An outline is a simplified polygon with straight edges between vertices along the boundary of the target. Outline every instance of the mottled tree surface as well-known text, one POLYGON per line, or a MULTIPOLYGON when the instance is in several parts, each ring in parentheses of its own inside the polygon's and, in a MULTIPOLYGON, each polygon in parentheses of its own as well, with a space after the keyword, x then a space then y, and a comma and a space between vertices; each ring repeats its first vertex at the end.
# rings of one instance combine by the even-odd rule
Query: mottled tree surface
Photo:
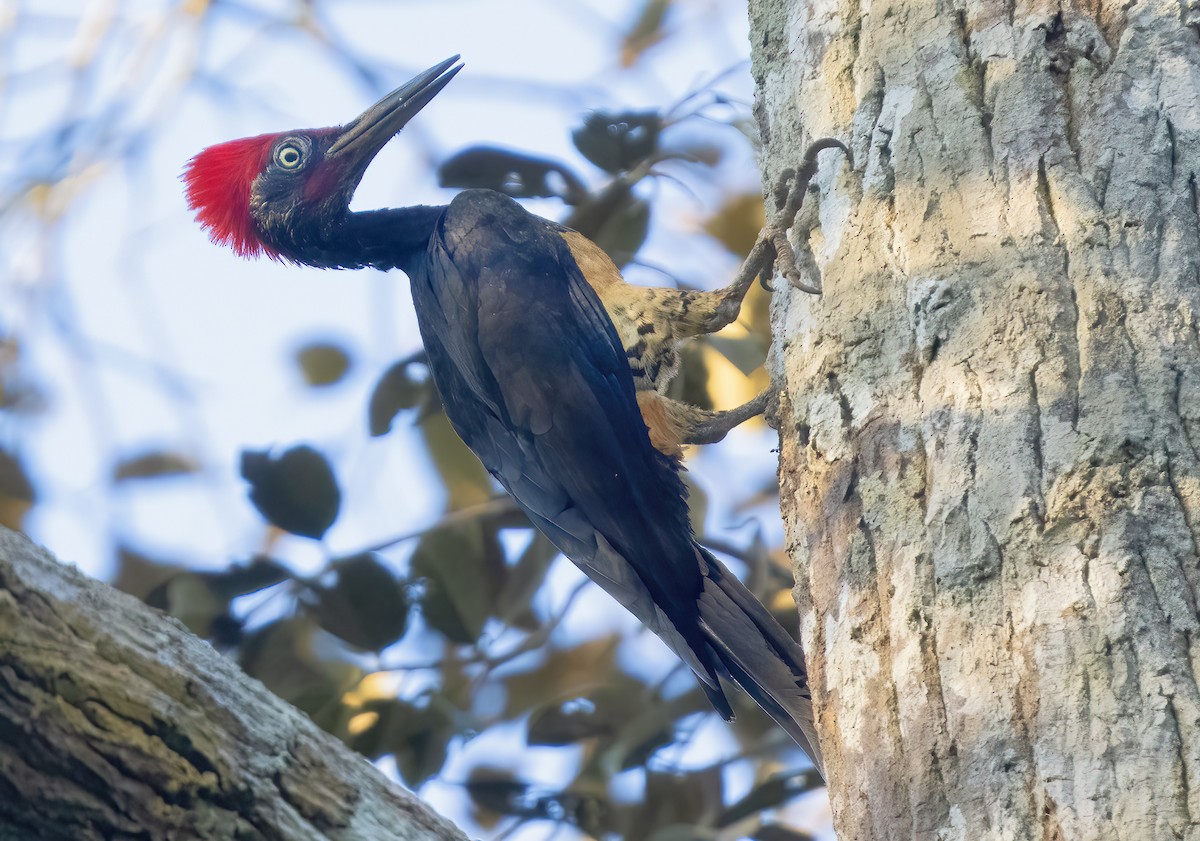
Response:
POLYGON ((415 839, 457 841, 463 834, 407 793, 389 782, 364 760, 265 689, 174 620, 63 565, 19 535, 0 528, 0 839, 112 839, 135 838, 220 839, 415 839))
POLYGON ((858 168, 851 174, 832 155, 823 161, 805 235, 825 295, 779 294, 774 311, 777 374, 787 383, 781 418, 783 499, 839 839, 878 839, 1129 839, 1200 839, 1200 693, 1197 688, 1200 509, 1200 224, 1197 213, 1200 158, 1200 6, 1176 0, 1120 4, 901 0, 862 3, 751 0, 752 37, 767 184, 816 137, 830 134, 851 144, 858 168))

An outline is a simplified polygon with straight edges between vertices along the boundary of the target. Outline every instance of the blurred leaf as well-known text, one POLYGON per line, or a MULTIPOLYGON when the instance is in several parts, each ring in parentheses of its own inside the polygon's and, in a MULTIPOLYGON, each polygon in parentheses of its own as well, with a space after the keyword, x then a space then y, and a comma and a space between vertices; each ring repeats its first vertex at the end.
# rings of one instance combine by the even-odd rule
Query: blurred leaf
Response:
POLYGON ((220 597, 198 573, 182 571, 147 595, 146 602, 152 606, 163 610, 178 619, 196 635, 207 638, 210 634, 215 619, 229 616, 229 601, 220 597))
POLYGON ((414 379, 410 373, 411 362, 402 361, 394 364, 386 371, 377 383, 370 398, 368 412, 370 434, 375 437, 382 436, 388 432, 395 417, 400 411, 414 408, 420 404, 432 385, 426 381, 414 379))
POLYGON ((415 788, 439 771, 445 763, 449 741, 454 735, 453 720, 439 704, 433 702, 423 710, 419 719, 413 722, 411 729, 400 738, 392 738, 391 745, 401 776, 407 785, 415 788))
POLYGON ((765 222, 765 211, 761 193, 746 193, 727 198, 720 208, 705 222, 704 228, 707 233, 722 244, 729 252, 738 257, 744 257, 750 253, 765 222))
POLYGON ((36 496, 32 483, 18 457, 0 448, 0 524, 14 530, 19 530, 25 515, 35 502, 36 496))
POLYGON ((810 768, 799 771, 793 771, 772 776, 756 786, 745 796, 723 811, 717 821, 716 826, 720 828, 726 827, 766 810, 776 808, 796 796, 821 788, 824 784, 816 770, 810 768))
POLYGON ((637 19, 622 40, 620 55, 622 67, 627 69, 633 66, 647 50, 664 39, 666 35, 663 25, 672 0, 645 0, 637 19))
POLYGON ((736 337, 729 337, 718 335, 706 336, 707 343, 737 368, 743 375, 748 376, 763 366, 768 349, 766 343, 757 336, 746 334, 736 337))
POLYGON ((621 638, 614 634, 588 641, 572 647, 551 649, 541 664, 533 669, 505 676, 504 683, 507 694, 504 717, 514 718, 551 700, 577 696, 598 685, 614 684, 618 672, 615 657, 621 638))
POLYGON ((114 471, 114 480, 118 481, 136 478, 154 478, 190 474, 199 471, 199 465, 195 460, 183 454, 167 451, 156 451, 142 454, 118 462, 114 471))
POLYGON ((259 680, 278 696, 313 716, 326 721, 335 720, 342 707, 340 699, 343 694, 361 680, 363 672, 345 661, 320 659, 316 654, 313 643, 317 627, 309 618, 294 617, 279 620, 256 630, 248 635, 241 648, 239 661, 244 671, 259 680))
POLYGON ((443 162, 438 169, 440 186, 451 188, 481 188, 494 190, 516 198, 551 197, 561 198, 569 205, 577 204, 586 198, 588 191, 580 177, 563 164, 554 160, 490 146, 474 146, 459 152, 443 162))
MULTIPOLYGON (((114 587, 143 601, 148 601, 149 595, 172 578, 185 570, 182 565, 155 560, 128 547, 121 546, 117 548, 117 568, 112 582, 114 587)), ((164 605, 153 605, 160 608, 164 605)))
POLYGON ((690 474, 683 472, 682 475, 688 494, 689 517, 694 534, 704 534, 706 530, 706 523, 708 504, 708 496, 706 491, 692 479, 690 474))
POLYGON ((679 371, 669 388, 668 395, 680 401, 706 409, 712 409, 713 405, 708 389, 709 372, 705 358, 704 342, 695 341, 683 344, 679 349, 680 363, 679 371))
POLYGON ((573 825, 594 836, 601 836, 610 806, 601 794, 569 790, 553 791, 534 787, 518 780, 505 770, 476 766, 464 787, 477 808, 475 815, 477 821, 486 826, 494 826, 495 821, 490 821, 487 812, 533 820, 546 820, 573 825))
MULTIPOLYGON (((477 766, 471 770, 469 778, 463 787, 476 806, 497 816, 511 815, 526 816, 528 809, 526 801, 530 786, 516 779, 511 771, 481 766, 477 766)), ((487 820, 488 816, 479 816, 477 811, 476 820, 487 829, 495 825, 495 820, 487 820)))
POLYGON ((592 239, 613 261, 620 269, 628 264, 636 255, 648 235, 651 209, 650 204, 640 199, 635 199, 628 205, 620 209, 603 224, 592 239))
POLYGON ((770 311, 771 293, 756 283, 751 286, 743 301, 737 323, 762 341, 764 348, 769 347, 772 337, 770 319, 770 311))
POLYGON ((710 167, 716 167, 723 160, 726 150, 720 145, 693 138, 672 142, 669 153, 679 158, 710 167))
POLYGON ((301 347, 296 351, 295 360, 307 385, 315 387, 327 386, 338 382, 343 378, 349 369, 351 362, 349 354, 343 347, 327 342, 312 342, 301 347))
POLYGON ((641 691, 629 694, 643 700, 628 714, 611 746, 604 748, 607 766, 625 770, 645 765, 662 748, 674 743, 678 724, 683 718, 698 713, 712 716, 713 710, 707 697, 697 682, 693 681, 689 689, 668 699, 656 692, 641 691))
POLYGON ((389 754, 394 756, 399 771, 406 785, 415 788, 440 771, 445 762, 449 742, 455 734, 452 719, 436 699, 425 707, 418 707, 403 700, 387 699, 369 702, 363 709, 379 714, 372 725, 349 740, 350 746, 373 760, 389 754))
POLYGON ((706 827, 702 827, 688 824, 671 824, 653 832, 646 841, 718 841, 718 835, 706 827))
POLYGON ((442 412, 425 418, 420 426, 420 430, 449 497, 448 509, 454 511, 488 501, 495 495, 490 477, 475 454, 469 450, 456 433, 442 412))
POLYGON ((200 573, 212 590, 222 598, 229 600, 273 586, 291 577, 290 571, 280 563, 266 556, 255 556, 246 564, 232 566, 224 571, 200 573))
POLYGON ((413 575, 427 580, 421 601, 422 613, 427 623, 453 641, 462 644, 470 644, 478 639, 492 610, 503 565, 503 553, 493 530, 476 520, 435 528, 423 537, 414 552, 411 562, 413 575))
POLYGON ((20 377, 19 375, 0 377, 0 411, 10 411, 27 415, 41 414, 47 410, 49 404, 49 400, 44 390, 36 384, 20 377))
POLYGON ((250 499, 264 517, 279 528, 297 535, 320 539, 337 518, 340 507, 341 494, 329 463, 322 454, 307 446, 299 446, 288 450, 276 459, 269 452, 243 451, 241 455, 241 474, 251 485, 250 499))
POLYGON ((778 824, 767 824, 760 827, 751 837, 757 841, 816 841, 815 837, 809 833, 778 824))
POLYGON ((572 211, 563 224, 585 236, 606 252, 619 268, 627 264, 636 254, 645 240, 649 229, 650 205, 636 196, 627 183, 616 181, 572 211))
POLYGON ((126 547, 119 547, 118 552, 118 566, 113 585, 180 620, 195 634, 210 639, 218 646, 231 646, 240 643, 243 623, 231 615, 230 601, 235 597, 277 583, 288 576, 287 570, 267 558, 259 558, 247 566, 236 566, 224 571, 191 570, 175 563, 157 561, 126 547))
POLYGON ((529 744, 552 745, 569 744, 589 738, 612 738, 648 707, 649 690, 643 683, 622 672, 617 674, 614 681, 588 688, 544 705, 531 714, 527 728, 527 740, 529 744))
POLYGON ((332 568, 336 574, 334 585, 317 589, 314 614, 321 627, 352 645, 368 650, 379 651, 400 639, 407 629, 409 602, 405 588, 375 554, 365 553, 333 561, 332 568))
POLYGON ((497 615, 503 621, 532 631, 539 624, 532 612, 532 600, 541 587, 549 568, 559 553, 556 547, 539 531, 535 531, 532 540, 513 565, 507 569, 497 601, 497 615))
POLYGON ((556 746, 570 744, 584 739, 613 734, 616 725, 609 714, 597 709, 593 701, 585 696, 580 696, 561 701, 555 701, 532 712, 527 728, 527 744, 556 746))
POLYGON ((626 838, 654 838, 656 833, 669 827, 701 827, 709 825, 723 802, 723 778, 721 765, 714 765, 687 774, 669 774, 647 770, 645 788, 640 805, 633 813, 625 834, 626 838))
POLYGON ((585 117, 583 125, 573 130, 572 137, 575 146, 585 158, 598 167, 612 175, 630 171, 657 153, 659 137, 662 129, 662 120, 658 111, 639 111, 615 112, 595 111, 585 117))

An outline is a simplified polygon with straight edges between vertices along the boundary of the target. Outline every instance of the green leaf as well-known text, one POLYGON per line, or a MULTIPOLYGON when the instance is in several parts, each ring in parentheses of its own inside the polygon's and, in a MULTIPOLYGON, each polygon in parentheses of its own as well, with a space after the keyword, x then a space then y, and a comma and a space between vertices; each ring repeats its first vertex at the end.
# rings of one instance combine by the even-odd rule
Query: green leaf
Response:
POLYGON ((625 676, 616 667, 615 654, 621 640, 618 635, 609 635, 565 649, 551 649, 541 664, 527 671, 505 676, 504 681, 507 696, 504 713, 505 718, 515 718, 552 700, 579 696, 599 685, 615 684, 618 675, 625 676))
POLYGON ((434 529, 422 537, 411 560, 413 576, 425 579, 425 591, 421 599, 422 613, 427 623, 453 641, 462 644, 474 643, 481 634, 487 618, 491 615, 498 586, 498 567, 503 567, 503 555, 494 532, 475 519, 434 529))
POLYGON ((265 556, 255 556, 247 564, 238 564, 222 571, 200 573, 213 591, 228 600, 267 588, 290 578, 291 574, 287 568, 277 561, 265 556))
POLYGON ((465 445, 451 426, 443 412, 427 416, 419 426, 431 457, 446 488, 449 498, 448 510, 453 511, 486 502, 495 495, 491 479, 476 455, 465 445))
POLYGON ((407 629, 409 602, 405 588, 375 554, 365 553, 333 561, 332 567, 336 575, 334 585, 317 589, 313 612, 321 627, 352 645, 368 650, 379 651, 400 639, 407 629))
POLYGON ((370 727, 350 738, 349 743, 352 748, 372 759, 393 754, 400 774, 407 786, 415 788, 440 771, 445 763, 449 741, 455 736, 453 718, 446 710, 443 704, 436 696, 424 708, 400 699, 387 699, 371 701, 362 708, 361 712, 374 712, 379 716, 370 727))
POLYGON ((670 837, 677 837, 681 827, 701 827, 710 824, 712 815, 719 809, 723 799, 723 779, 721 766, 717 765, 686 774, 671 774, 651 771, 647 772, 641 808, 635 811, 625 834, 627 838, 653 838, 661 831, 671 829, 670 837))
POLYGON ((585 739, 613 735, 618 725, 609 711, 597 708, 596 703, 585 695, 555 701, 536 710, 532 713, 527 726, 527 743, 531 745, 559 746, 574 743, 585 739))
POLYGON ((321 387, 334 384, 343 379, 351 364, 349 353, 341 346, 327 342, 313 342, 300 347, 295 354, 295 360, 307 385, 314 387, 321 387))
POLYGON ((610 174, 616 175, 631 170, 657 153, 659 139, 662 129, 662 119, 657 111, 638 111, 616 112, 595 111, 585 117, 583 125, 573 130, 572 139, 579 152, 592 163, 610 174))
POLYGON ((0 525, 16 530, 20 529, 25 515, 35 502, 36 496, 32 483, 20 459, 4 450, 0 449, 0 525))
POLYGON ((198 573, 184 571, 174 576, 147 595, 146 602, 178 619, 196 635, 206 637, 210 634, 214 621, 229 614, 229 601, 213 591, 206 580, 198 573))
POLYGON ((537 627, 538 623, 531 610, 533 599, 545 580, 547 572, 559 553, 556 547, 539 531, 535 531, 532 540, 513 565, 507 569, 497 601, 497 614, 501 620, 531 630, 537 627))
POLYGON ((288 450, 276 459, 267 452, 242 451, 241 474, 251 485, 250 500, 264 517, 279 528, 297 535, 320 539, 336 520, 340 507, 341 495, 331 467, 323 455, 309 446, 299 446, 288 450))
POLYGON ((249 635, 241 647, 239 661, 244 671, 259 680, 278 696, 315 717, 319 715, 323 722, 339 721, 342 709, 341 696, 361 680, 363 672, 345 661, 320 659, 315 652, 313 641, 318 629, 309 618, 295 617, 280 620, 258 629, 249 635))
POLYGON ((191 474, 199 471, 199 464, 193 459, 183 454, 167 451, 156 451, 145 453, 122 460, 115 466, 113 479, 119 481, 137 478, 158 478, 191 474))
POLYGON ((634 66, 645 52, 666 37, 664 26, 667 14, 672 4, 672 0, 645 0, 637 18, 622 40, 620 53, 621 67, 628 68, 634 66))
POLYGON ((516 198, 555 197, 570 205, 577 204, 587 196, 587 189, 580 177, 562 163, 550 159, 490 146, 472 146, 458 153, 443 162, 438 169, 440 186, 454 188, 481 188, 494 190, 516 198))
POLYGON ((722 244, 729 252, 738 257, 744 257, 750 253, 765 222, 765 210, 761 193, 754 192, 735 195, 727 198, 714 214, 704 223, 705 232, 722 244))
POLYGON ((733 364, 742 374, 747 376, 763 366, 768 349, 768 343, 753 334, 748 334, 742 337, 732 338, 715 335, 706 336, 707 343, 733 364))
POLYGON ((825 786, 815 769, 809 768, 799 771, 793 771, 772 776, 756 786, 745 796, 722 812, 716 824, 718 828, 726 827, 766 810, 775 808, 795 797, 825 786))
POLYGON ((374 437, 382 436, 388 432, 396 415, 401 411, 414 408, 422 403, 431 387, 427 381, 415 379, 411 373, 412 362, 402 361, 394 364, 387 370, 376 384, 369 401, 368 414, 370 435, 374 437))
POLYGON ((706 531, 706 521, 708 505, 708 496, 706 491, 694 481, 688 473, 681 473, 687 490, 689 514, 692 529, 695 534, 703 535, 706 531))
POLYGON ((488 813, 511 816, 531 820, 546 820, 573 825, 596 837, 601 836, 608 827, 608 817, 612 807, 605 798, 599 794, 570 790, 553 791, 534 787, 515 778, 506 770, 476 766, 464 787, 477 808, 473 817, 484 826, 492 826, 495 822, 488 813))
POLYGON ((757 841, 815 841, 815 837, 809 833, 782 825, 773 823, 761 826, 751 837, 757 841))
POLYGON ((527 796, 531 788, 529 784, 517 780, 510 771, 478 766, 473 768, 464 788, 476 806, 496 815, 513 815, 524 816, 528 813, 527 796))
POLYGON ((412 727, 402 735, 397 734, 389 741, 401 776, 408 786, 415 788, 441 770, 446 761, 449 740, 455 735, 452 719, 436 700, 421 711, 420 717, 412 722, 412 727))

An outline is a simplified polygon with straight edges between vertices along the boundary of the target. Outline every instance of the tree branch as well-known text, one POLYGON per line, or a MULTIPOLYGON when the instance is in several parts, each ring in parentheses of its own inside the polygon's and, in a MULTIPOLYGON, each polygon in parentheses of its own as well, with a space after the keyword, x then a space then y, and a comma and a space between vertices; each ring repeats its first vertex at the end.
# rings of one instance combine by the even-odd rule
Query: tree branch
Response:
POLYGON ((0 838, 76 839, 131 838, 280 839, 464 839, 463 834, 295 709, 291 708, 175 621, 57 561, 22 536, 0 528, 0 838))

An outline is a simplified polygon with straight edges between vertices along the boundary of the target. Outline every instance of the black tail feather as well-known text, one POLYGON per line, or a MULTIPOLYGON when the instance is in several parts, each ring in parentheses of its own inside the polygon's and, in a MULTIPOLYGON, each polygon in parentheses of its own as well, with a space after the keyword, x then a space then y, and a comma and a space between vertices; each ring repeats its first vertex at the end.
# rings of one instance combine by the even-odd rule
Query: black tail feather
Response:
POLYGON ((812 702, 801 648, 745 586, 705 549, 696 546, 707 581, 698 602, 702 628, 712 648, 733 679, 778 723, 809 756, 824 779, 825 769, 814 722, 812 702))

